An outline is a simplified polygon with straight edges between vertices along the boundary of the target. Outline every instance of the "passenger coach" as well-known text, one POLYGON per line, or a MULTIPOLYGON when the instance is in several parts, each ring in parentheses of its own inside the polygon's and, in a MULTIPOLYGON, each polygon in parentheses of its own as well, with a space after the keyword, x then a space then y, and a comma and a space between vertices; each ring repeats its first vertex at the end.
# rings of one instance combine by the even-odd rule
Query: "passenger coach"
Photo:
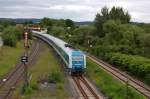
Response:
POLYGON ((83 73, 86 67, 86 56, 83 52, 79 50, 74 48, 67 43, 62 40, 48 34, 41 32, 36 31, 32 31, 34 37, 35 36, 41 39, 42 39, 50 44, 55 50, 63 60, 67 67, 71 73, 83 73))

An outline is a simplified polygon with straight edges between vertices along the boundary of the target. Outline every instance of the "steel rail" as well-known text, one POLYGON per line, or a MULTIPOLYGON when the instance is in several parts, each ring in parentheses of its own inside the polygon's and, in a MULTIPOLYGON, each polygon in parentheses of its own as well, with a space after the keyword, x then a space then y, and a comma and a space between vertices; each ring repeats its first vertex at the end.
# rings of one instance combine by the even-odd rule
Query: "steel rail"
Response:
POLYGON ((88 96, 84 90, 81 85, 78 77, 73 77, 73 79, 75 82, 78 88, 85 99, 88 99, 88 96))
MULTIPOLYGON (((24 69, 21 63, 20 66, 19 66, 15 69, 16 70, 12 72, 14 73, 10 73, 13 75, 10 75, 9 79, 6 80, 6 82, 2 83, 1 87, 0 92, 2 92, 0 95, 0 99, 6 99, 8 97, 12 90, 12 86, 13 88, 21 78, 24 73, 24 69), (3 92, 2 89, 2 84, 4 88, 3 87, 3 92)), ((39 48, 39 44, 37 42, 36 46, 33 46, 33 50, 31 50, 31 54, 29 56, 29 66, 31 64, 34 58, 38 53, 39 48)))
POLYGON ((81 77, 78 79, 82 80, 82 81, 90 91, 93 95, 95 98, 95 99, 99 99, 98 95, 97 95, 88 83, 83 76, 79 76, 81 77))
POLYGON ((86 94, 86 92, 81 84, 81 83, 84 84, 84 85, 93 96, 91 96, 95 99, 99 99, 99 97, 93 89, 85 79, 84 76, 80 75, 81 76, 72 76, 73 79, 78 88, 82 95, 83 95, 84 99, 90 99, 90 97, 89 97, 87 92, 86 94))
POLYGON ((139 81, 138 81, 127 74, 122 73, 120 70, 105 62, 100 59, 99 59, 96 57, 91 55, 87 55, 87 57, 88 57, 92 60, 98 64, 105 70, 110 73, 114 76, 119 79, 123 82, 125 83, 128 82, 129 86, 133 87, 134 88, 139 92, 149 99, 150 99, 150 90, 149 86, 146 85, 139 81))
MULTIPOLYGON (((14 74, 22 65, 20 62, 20 60, 16 66, 15 66, 14 70, 11 71, 13 72, 10 72, 3 77, 3 79, 6 79, 6 81, 10 79, 13 74, 14 76, 14 74)), ((34 52, 32 51, 36 49, 35 48, 37 45, 37 43, 34 43, 32 48, 31 51, 32 52, 34 52)), ((4 80, 3 82, 2 80, 0 83, 0 88, 5 84, 4 80)), ((32 57, 33 54, 29 54, 29 57, 32 57)))

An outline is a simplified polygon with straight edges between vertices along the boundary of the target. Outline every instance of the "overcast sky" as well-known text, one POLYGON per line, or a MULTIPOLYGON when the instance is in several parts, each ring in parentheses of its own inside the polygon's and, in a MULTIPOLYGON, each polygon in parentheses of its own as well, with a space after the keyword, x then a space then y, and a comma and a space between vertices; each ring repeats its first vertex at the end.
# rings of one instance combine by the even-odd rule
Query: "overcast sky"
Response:
POLYGON ((45 17, 56 18, 62 18, 66 19, 69 18, 75 21, 90 21, 94 20, 96 13, 100 11, 102 7, 106 6, 110 8, 113 6, 121 6, 130 13, 132 17, 132 21, 141 22, 150 22, 150 0, 0 0, 0 17, 3 18, 41 18, 45 17))

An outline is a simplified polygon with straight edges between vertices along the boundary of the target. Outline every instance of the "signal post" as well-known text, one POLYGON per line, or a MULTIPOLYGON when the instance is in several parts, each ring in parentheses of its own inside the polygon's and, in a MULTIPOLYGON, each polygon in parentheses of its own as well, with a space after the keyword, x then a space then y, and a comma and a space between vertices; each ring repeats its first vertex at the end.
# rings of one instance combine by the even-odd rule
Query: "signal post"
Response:
POLYGON ((28 51, 29 47, 28 40, 28 32, 25 31, 23 34, 24 44, 24 54, 21 58, 21 61, 24 67, 24 88, 28 86, 29 82, 28 81, 28 65, 27 67, 28 59, 28 51))

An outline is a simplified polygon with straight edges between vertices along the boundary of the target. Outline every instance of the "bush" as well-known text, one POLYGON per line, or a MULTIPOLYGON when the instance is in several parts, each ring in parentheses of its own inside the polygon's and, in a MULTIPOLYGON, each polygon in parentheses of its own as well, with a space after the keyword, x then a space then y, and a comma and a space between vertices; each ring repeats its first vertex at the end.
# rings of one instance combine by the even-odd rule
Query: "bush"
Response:
POLYGON ((21 40, 22 34, 22 29, 20 29, 15 27, 9 26, 11 27, 6 27, 8 28, 4 29, 2 36, 4 43, 4 45, 6 45, 10 46, 15 47, 18 40, 21 40))
POLYGON ((23 86, 22 89, 22 93, 26 95, 30 95, 31 94, 36 90, 38 90, 38 86, 37 83, 32 83, 27 86, 23 86))
POLYGON ((4 28, 4 26, 2 25, 0 25, 0 32, 2 32, 4 28))
POLYGON ((63 27, 54 27, 50 30, 52 31, 48 31, 49 34, 59 37, 61 33, 64 34, 65 34, 65 31, 63 27))
POLYGON ((15 47, 17 43, 17 37, 14 35, 9 35, 7 34, 2 36, 4 43, 4 45, 9 45, 7 46, 15 47))
POLYGON ((51 73, 48 78, 48 82, 51 83, 55 83, 62 82, 62 76, 60 72, 56 71, 55 71, 51 73))
POLYGON ((38 86, 37 83, 33 83, 30 85, 33 90, 38 90, 38 86))
POLYGON ((62 90, 63 88, 63 84, 59 83, 57 85, 57 89, 58 89, 62 90))
POLYGON ((139 56, 133 55, 135 56, 131 55, 128 55, 120 53, 108 53, 110 54, 106 54, 104 55, 104 59, 105 59, 112 64, 120 68, 121 69, 125 70, 131 74, 143 80, 145 80, 143 81, 150 85, 150 82, 147 81, 150 81, 150 76, 149 78, 150 70, 150 59, 149 59, 139 56))
POLYGON ((33 92, 32 88, 29 86, 26 88, 25 89, 24 94, 29 95, 33 92))

